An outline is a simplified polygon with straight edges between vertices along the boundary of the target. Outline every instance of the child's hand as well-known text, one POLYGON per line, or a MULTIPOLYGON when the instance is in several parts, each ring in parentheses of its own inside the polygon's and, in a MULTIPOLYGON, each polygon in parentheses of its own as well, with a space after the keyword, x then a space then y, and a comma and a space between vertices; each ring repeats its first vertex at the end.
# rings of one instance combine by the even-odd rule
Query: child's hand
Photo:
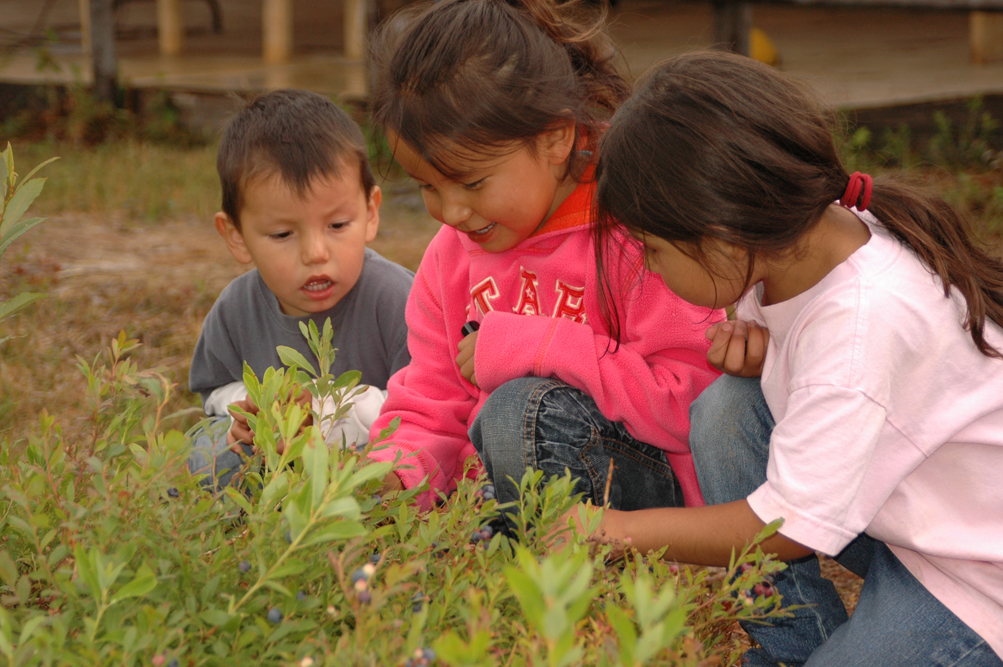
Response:
POLYGON ((230 450, 239 454, 243 452, 241 444, 253 445, 254 435, 249 426, 246 417, 233 409, 233 405, 255 416, 258 412, 258 408, 249 396, 243 400, 237 401, 227 409, 233 418, 232 424, 227 434, 227 443, 230 450))
MULTIPOLYGON (((603 512, 602 519, 597 530, 586 538, 591 547, 590 551, 594 553, 596 548, 603 545, 612 545, 613 549, 606 557, 608 561, 615 561, 623 558, 626 547, 631 544, 631 538, 624 536, 621 525, 624 512, 607 508, 603 512)), ((584 534, 586 528, 582 523, 578 507, 574 507, 565 514, 548 537, 548 542, 551 549, 556 548, 572 537, 570 533, 563 529, 567 526, 569 518, 575 521, 577 532, 584 534)), ((585 506, 586 518, 590 519, 599 508, 591 505, 585 506)))
MULTIPOLYGON (((231 451, 243 454, 241 444, 254 445, 254 433, 248 425, 246 417, 230 409, 229 411, 234 420, 227 434, 227 443, 231 451)), ((248 396, 245 400, 238 401, 233 404, 251 414, 258 415, 259 409, 248 396)), ((313 395, 308 391, 301 389, 299 394, 295 397, 295 401, 309 409, 312 404, 313 395)), ((300 427, 299 431, 313 424, 313 415, 308 412, 300 427)), ((276 445, 277 454, 284 453, 285 443, 282 439, 276 445)))
POLYGON ((474 331, 463 338, 458 344, 459 353, 456 359, 457 365, 459 366, 461 375, 475 386, 478 386, 475 378, 474 357, 476 343, 478 332, 474 331))
POLYGON ((707 360, 714 367, 727 374, 742 377, 761 377, 770 332, 753 321, 747 322, 737 320, 724 322, 713 325, 706 330, 705 335, 713 343, 707 353, 707 360))
POLYGON ((385 476, 380 495, 385 497, 385 496, 404 490, 404 486, 399 476, 395 472, 391 471, 385 476))

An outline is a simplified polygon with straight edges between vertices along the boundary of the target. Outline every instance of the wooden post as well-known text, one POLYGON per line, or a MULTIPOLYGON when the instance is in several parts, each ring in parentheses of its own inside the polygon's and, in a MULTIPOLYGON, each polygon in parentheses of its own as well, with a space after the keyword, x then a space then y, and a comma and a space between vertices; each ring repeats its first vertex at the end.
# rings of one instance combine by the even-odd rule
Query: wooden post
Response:
POLYGON ((971 58, 973 63, 988 63, 1003 60, 1003 12, 973 11, 970 14, 970 32, 971 58))
POLYGON ((365 50, 368 16, 366 0, 343 0, 343 10, 344 54, 347 59, 362 60, 365 55, 365 50))
POLYGON ((161 55, 171 57, 180 55, 183 49, 185 33, 182 10, 181 0, 157 0, 157 25, 159 50, 161 55))
POLYGON ((713 9, 714 47, 747 56, 750 54, 749 41, 752 19, 752 7, 751 3, 734 0, 713 0, 713 9))
POLYGON ((97 100, 115 103, 117 88, 117 60, 115 46, 114 19, 112 5, 114 0, 90 0, 90 8, 92 43, 92 57, 94 88, 94 95, 97 100))
POLYGON ((91 20, 91 10, 89 0, 79 0, 79 9, 81 29, 81 43, 82 53, 86 56, 91 55, 92 49, 91 20))
POLYGON ((293 47, 293 23, 292 0, 263 0, 263 60, 269 64, 281 64, 289 61, 292 55, 293 47))

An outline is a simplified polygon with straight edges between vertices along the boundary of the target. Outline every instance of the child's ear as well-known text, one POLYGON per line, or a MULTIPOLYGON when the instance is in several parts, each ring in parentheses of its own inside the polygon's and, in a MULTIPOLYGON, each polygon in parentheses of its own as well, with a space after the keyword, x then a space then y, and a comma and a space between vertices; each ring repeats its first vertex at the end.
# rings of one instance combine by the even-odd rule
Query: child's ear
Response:
POLYGON ((228 215, 222 212, 217 212, 214 217, 214 223, 217 230, 223 239, 232 255, 239 263, 245 264, 250 263, 252 259, 245 242, 243 235, 233 222, 228 215))
POLYGON ((379 224, 379 210, 382 198, 381 190, 378 185, 373 187, 367 206, 366 233, 365 239, 367 243, 373 241, 377 235, 379 224))
POLYGON ((538 147, 551 165, 561 165, 567 161, 575 147, 575 135, 576 123, 574 119, 569 118, 557 122, 553 125, 539 137, 540 143, 538 147))

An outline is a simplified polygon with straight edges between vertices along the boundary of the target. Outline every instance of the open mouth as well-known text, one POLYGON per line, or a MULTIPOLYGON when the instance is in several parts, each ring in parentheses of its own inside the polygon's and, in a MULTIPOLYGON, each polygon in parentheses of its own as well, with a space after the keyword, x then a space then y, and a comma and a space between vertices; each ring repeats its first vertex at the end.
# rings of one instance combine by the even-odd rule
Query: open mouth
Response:
POLYGON ((485 235, 495 227, 497 223, 493 222, 485 227, 479 230, 468 232, 471 237, 481 236, 485 235))
POLYGON ((304 284, 303 289, 310 292, 321 292, 329 288, 334 284, 330 279, 314 279, 304 284))

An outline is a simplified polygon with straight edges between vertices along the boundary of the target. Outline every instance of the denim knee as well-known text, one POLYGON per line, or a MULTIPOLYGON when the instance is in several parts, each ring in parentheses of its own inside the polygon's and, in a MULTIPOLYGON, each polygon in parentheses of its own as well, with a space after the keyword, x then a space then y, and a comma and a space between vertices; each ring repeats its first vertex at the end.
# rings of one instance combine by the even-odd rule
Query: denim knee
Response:
POLYGON ((536 411, 532 406, 537 405, 547 392, 564 385, 556 380, 528 377, 509 381, 493 391, 482 407, 469 430, 469 436, 484 466, 488 476, 494 484, 499 501, 508 502, 517 499, 519 482, 528 467, 535 467, 533 452, 527 452, 527 440, 532 441, 533 427, 532 418, 536 411))
POLYGON ((759 378, 745 378, 723 375, 702 392, 690 407, 690 446, 704 501, 711 505, 725 503, 746 498, 765 481, 769 452, 769 441, 775 423, 762 393, 759 378))
MULTIPOLYGON (((245 462, 244 456, 230 450, 226 440, 230 422, 229 418, 219 417, 211 420, 204 426, 198 428, 191 433, 192 447, 188 461, 188 468, 192 475, 201 476, 200 483, 205 489, 217 490, 227 487, 233 480, 234 475, 245 462)), ((244 444, 245 454, 249 455, 254 451, 244 444)))

